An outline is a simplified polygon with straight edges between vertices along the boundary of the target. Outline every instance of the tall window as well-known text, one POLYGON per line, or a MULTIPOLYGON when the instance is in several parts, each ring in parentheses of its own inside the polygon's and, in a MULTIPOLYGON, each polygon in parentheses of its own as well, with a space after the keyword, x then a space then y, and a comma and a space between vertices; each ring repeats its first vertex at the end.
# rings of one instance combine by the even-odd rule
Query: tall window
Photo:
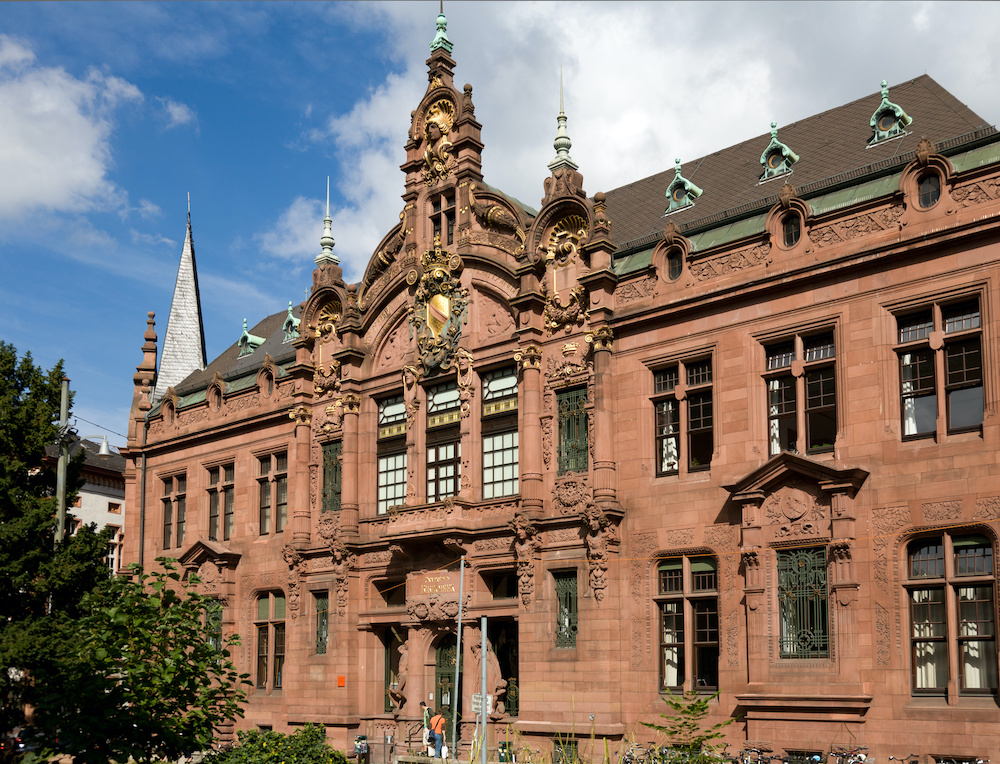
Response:
POLYGON ((426 501, 437 502, 458 493, 459 487, 461 459, 460 418, 460 399, 456 381, 454 380, 429 388, 427 398, 427 458, 426 463, 427 485, 426 501))
POLYGON ((824 547, 777 551, 778 593, 780 620, 780 637, 779 654, 781 658, 829 658, 829 614, 826 551, 824 547))
POLYGON ((329 596, 327 592, 317 592, 313 594, 315 618, 315 654, 326 654, 329 636, 329 596))
POLYGON ((576 388, 557 392, 556 397, 558 436, 558 453, 557 458, 558 474, 564 474, 568 472, 584 472, 588 470, 589 456, 588 429, 587 392, 586 388, 576 388))
POLYGON ((406 414, 405 405, 402 395, 397 395, 378 402, 377 489, 377 512, 384 515, 390 507, 405 504, 407 479, 406 426, 406 414))
POLYGON ((322 511, 326 512, 339 511, 341 507, 342 474, 342 441, 334 441, 323 444, 323 478, 322 511))
POLYGON ((679 363, 654 372, 654 401, 657 465, 657 475, 679 474, 682 463, 688 472, 709 469, 714 448, 712 388, 712 367, 709 358, 679 363))
POLYGON ((804 336, 796 335, 786 340, 765 346, 766 366, 766 381, 768 396, 768 428, 769 452, 771 456, 787 451, 798 453, 821 453, 833 450, 836 436, 836 389, 834 364, 835 348, 833 332, 828 331, 804 336), (802 358, 801 367, 792 364, 802 358))
POLYGON ((388 712, 395 710, 390 691, 395 691, 398 686, 400 663, 400 648, 405 642, 397 627, 392 626, 383 634, 384 660, 384 683, 385 687, 384 710, 388 712))
POLYGON ((952 666, 956 667, 960 694, 985 694, 997 691, 998 679, 993 564, 993 545, 987 537, 977 534, 945 535, 916 539, 908 545, 907 586, 910 602, 912 681, 913 692, 918 693, 946 693, 952 666))
POLYGON ((441 245, 449 245, 454 243, 455 208, 455 196, 453 191, 448 191, 434 198, 431 208, 431 222, 434 235, 440 235, 441 245))
POLYGON ((656 600, 660 616, 660 689, 714 689, 718 687, 719 636, 717 565, 715 558, 707 556, 688 557, 684 556, 664 560, 658 566, 658 594, 656 600))
POLYGON ((946 434, 938 431, 938 421, 944 422, 944 432, 951 433, 980 430, 984 418, 980 307, 978 297, 953 303, 937 304, 897 316, 898 342, 897 351, 900 367, 902 430, 904 437, 914 438, 946 434))
POLYGON ((515 367, 507 367, 499 370, 487 372, 482 378, 483 398, 482 444, 483 452, 483 499, 490 499, 518 494, 519 488, 519 462, 517 418, 518 403, 517 376, 515 367))
POLYGON ((286 602, 284 594, 279 591, 262 593, 258 596, 255 625, 257 634, 257 651, 256 684, 257 688, 280 689, 282 685, 285 654, 285 618, 286 602))
POLYGON ((163 539, 163 549, 169 549, 173 545, 177 547, 182 546, 184 539, 186 512, 186 473, 181 473, 162 479, 163 539), (176 543, 174 543, 174 533, 176 529, 176 543))
POLYGON ((578 602, 577 573, 574 569, 570 571, 558 571, 553 573, 557 603, 557 609, 555 635, 555 648, 575 647, 578 624, 578 602))
POLYGON ((109 541, 107 556, 108 567, 112 574, 117 574, 121 567, 121 559, 123 544, 123 534, 121 526, 112 526, 107 526, 113 530, 113 535, 109 541))
POLYGON ((281 533, 287 523, 288 471, 287 451, 259 457, 258 484, 259 508, 259 521, 260 535, 271 533, 273 514, 274 533, 281 533))
POLYGON ((209 539, 218 541, 220 537, 220 520, 221 522, 221 540, 230 540, 234 527, 234 486, 235 470, 233 463, 225 465, 208 468, 209 490, 209 539))

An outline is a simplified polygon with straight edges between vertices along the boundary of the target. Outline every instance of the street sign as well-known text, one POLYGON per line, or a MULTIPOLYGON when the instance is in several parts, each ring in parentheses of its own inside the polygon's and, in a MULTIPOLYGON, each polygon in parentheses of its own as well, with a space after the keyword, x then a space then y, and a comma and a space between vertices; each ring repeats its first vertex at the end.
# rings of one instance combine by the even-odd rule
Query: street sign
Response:
MULTIPOLYGON (((478 714, 482 712, 482 693, 473 693, 472 698, 472 712, 478 714)), ((487 714, 492 713, 494 696, 490 695, 487 695, 487 714)))

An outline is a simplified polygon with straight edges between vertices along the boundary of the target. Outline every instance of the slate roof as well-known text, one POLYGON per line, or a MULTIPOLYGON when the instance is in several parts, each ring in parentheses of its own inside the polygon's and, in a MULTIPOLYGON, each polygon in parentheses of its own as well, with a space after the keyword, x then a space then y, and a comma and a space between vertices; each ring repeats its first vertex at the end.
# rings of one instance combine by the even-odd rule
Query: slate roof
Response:
MULTIPOLYGON (((238 339, 207 366, 204 370, 193 372, 174 388, 179 397, 197 390, 206 388, 217 371, 227 382, 258 372, 265 355, 269 353, 279 367, 294 360, 295 356, 295 349, 291 342, 285 344, 283 327, 287 314, 287 309, 266 317, 249 330, 250 334, 265 338, 264 342, 250 354, 240 358, 238 339)), ((296 318, 300 318, 301 306, 295 306, 292 313, 296 318)))
MULTIPOLYGON (((121 476, 125 470, 125 458, 112 449, 110 457, 99 457, 100 443, 84 439, 76 439, 69 445, 69 456, 72 461, 80 452, 84 452, 84 464, 87 469, 115 473, 121 476)), ((48 444, 45 448, 46 457, 54 461, 59 458, 59 447, 55 444, 48 444)))
POLYGON ((612 225, 612 235, 622 254, 658 240, 667 221, 672 222, 684 233, 718 225, 733 218, 765 213, 774 204, 785 181, 794 186, 803 198, 845 183, 857 183, 861 178, 891 171, 911 160, 917 144, 924 136, 940 149, 947 142, 960 145, 996 134, 995 129, 926 74, 890 88, 888 99, 902 108, 914 120, 903 137, 871 145, 870 119, 881 103, 880 91, 789 125, 778 125, 778 139, 801 157, 790 173, 759 184, 763 170, 759 159, 771 140, 770 131, 731 147, 682 163, 682 175, 705 191, 693 205, 663 217, 669 203, 664 193, 674 177, 674 167, 606 193, 607 213, 612 225))

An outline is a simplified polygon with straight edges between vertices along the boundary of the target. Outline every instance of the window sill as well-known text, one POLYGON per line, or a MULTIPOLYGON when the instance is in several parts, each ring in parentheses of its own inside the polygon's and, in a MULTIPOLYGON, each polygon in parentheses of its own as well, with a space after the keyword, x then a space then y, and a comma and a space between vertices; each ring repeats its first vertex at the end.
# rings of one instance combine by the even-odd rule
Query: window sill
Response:
POLYGON ((941 721, 996 722, 1000 717, 1000 709, 996 696, 959 696, 955 705, 949 705, 947 697, 943 695, 913 696, 903 710, 905 718, 921 721, 941 721))

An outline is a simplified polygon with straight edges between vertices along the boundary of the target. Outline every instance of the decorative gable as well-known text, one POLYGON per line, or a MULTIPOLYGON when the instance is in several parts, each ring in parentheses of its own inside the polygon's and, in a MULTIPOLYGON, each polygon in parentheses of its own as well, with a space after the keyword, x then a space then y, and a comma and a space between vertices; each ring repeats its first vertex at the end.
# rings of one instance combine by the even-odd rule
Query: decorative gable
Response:
POLYGON ((294 317, 293 312, 293 306, 291 300, 288 305, 288 311, 282 327, 284 334, 283 343, 288 343, 295 339, 299 336, 299 332, 298 328, 300 323, 300 319, 294 317))
POLYGON ((880 104, 873 114, 870 120, 870 125, 873 131, 873 135, 869 140, 869 144, 875 144, 899 136, 906 134, 906 129, 913 121, 901 107, 889 101, 887 81, 883 80, 881 84, 881 91, 882 99, 880 104))
POLYGON ((253 353, 256 348, 263 344, 264 338, 253 335, 248 332, 247 325, 247 319, 243 318, 243 331, 238 341, 239 352, 237 357, 241 358, 253 353))
POLYGON ((675 177, 667 187, 666 194, 669 204, 664 214, 670 214, 676 211, 693 205, 695 199, 702 195, 703 190, 682 175, 680 158, 675 158, 675 177))
POLYGON ((759 159, 764 171, 759 182, 766 181, 776 177, 790 173, 794 164, 799 161, 799 156, 786 145, 779 141, 777 137, 777 122, 771 122, 771 140, 759 159))

